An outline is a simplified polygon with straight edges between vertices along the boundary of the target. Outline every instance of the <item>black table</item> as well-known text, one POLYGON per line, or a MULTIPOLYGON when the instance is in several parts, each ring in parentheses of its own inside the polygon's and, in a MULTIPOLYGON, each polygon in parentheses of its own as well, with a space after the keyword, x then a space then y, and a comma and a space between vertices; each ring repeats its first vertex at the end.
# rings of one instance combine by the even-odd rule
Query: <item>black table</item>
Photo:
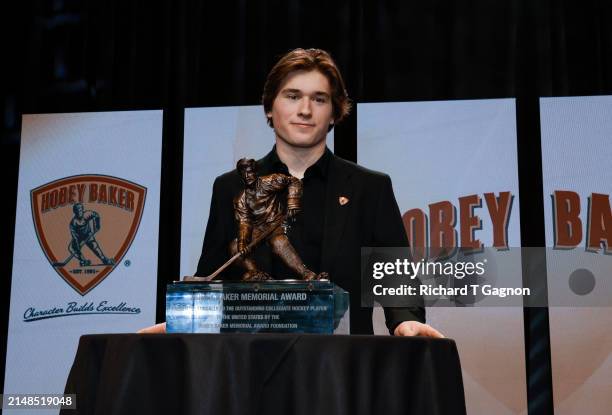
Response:
POLYGON ((398 338, 383 336, 345 336, 286 334, 163 334, 157 335, 112 334, 82 336, 75 359, 66 384, 66 393, 77 393, 77 411, 63 411, 67 414, 275 414, 465 414, 464 393, 459 359, 455 343, 451 339, 398 338))

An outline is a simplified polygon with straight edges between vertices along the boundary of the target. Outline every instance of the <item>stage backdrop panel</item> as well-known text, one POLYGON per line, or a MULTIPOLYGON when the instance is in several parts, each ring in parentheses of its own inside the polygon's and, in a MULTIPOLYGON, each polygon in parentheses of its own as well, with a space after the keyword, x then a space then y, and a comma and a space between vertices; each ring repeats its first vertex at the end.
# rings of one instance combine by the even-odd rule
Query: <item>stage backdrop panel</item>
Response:
MULTIPOLYGON (((401 213, 417 208, 429 215, 429 204, 447 200, 459 211, 458 197, 477 194, 482 200, 482 206, 473 210, 482 219, 482 228, 474 234, 487 248, 492 246, 492 225, 483 194, 494 191, 496 197, 501 192, 509 192, 513 196, 508 225, 508 247, 520 247, 520 238, 515 103, 513 99, 488 100, 358 104, 358 160, 363 166, 390 174, 401 213)), ((429 307, 427 311, 427 321, 457 342, 462 364, 467 410, 469 414, 509 414, 526 413, 526 397, 523 314, 522 308, 478 307, 449 308, 429 307)), ((375 330, 382 335, 385 331, 379 308, 375 317, 375 330)), ((517 265, 513 278, 520 278, 520 264, 517 265)), ((455 229, 459 230, 460 222, 458 214, 455 229)))
MULTIPOLYGON (((254 106, 191 108, 185 110, 183 186, 181 240, 181 276, 191 275, 195 273, 202 249, 203 240, 209 213, 213 182, 216 177, 235 168, 236 162, 244 157, 259 159, 266 155, 273 147, 275 140, 274 130, 267 125, 263 107, 258 105, 254 106)), ((333 152, 333 130, 328 134, 327 145, 333 152)))
POLYGON ((564 249, 547 250, 547 261, 549 302, 554 305, 558 298, 569 300, 569 306, 549 308, 553 390, 556 415, 581 413, 596 414, 609 414, 612 407, 612 299, 612 257, 608 238, 608 256, 600 244, 599 249, 587 248, 587 239, 607 225, 607 237, 612 233, 610 226, 610 195, 612 188, 612 97, 608 96, 584 97, 545 98, 540 100, 546 242, 548 248, 565 243, 562 232, 557 232, 555 226, 568 226, 575 237, 564 249), (572 254, 573 264, 568 264, 562 259, 572 254), (571 212, 569 223, 563 217, 565 212, 571 212), (603 217, 595 211, 603 209, 603 217), (555 215, 561 215, 559 220, 555 221, 555 215))
POLYGON ((162 111, 118 112, 23 115, 8 341, 4 393, 62 393, 80 335, 94 333, 133 332, 155 322, 162 127, 162 111))

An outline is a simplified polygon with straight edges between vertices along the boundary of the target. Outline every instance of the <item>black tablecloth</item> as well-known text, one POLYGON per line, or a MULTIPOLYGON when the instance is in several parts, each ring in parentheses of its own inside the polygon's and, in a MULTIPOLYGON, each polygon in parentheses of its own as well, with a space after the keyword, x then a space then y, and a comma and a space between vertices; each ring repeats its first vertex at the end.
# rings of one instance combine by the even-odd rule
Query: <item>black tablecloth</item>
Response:
POLYGON ((306 414, 465 414, 464 392, 458 355, 454 341, 448 339, 398 338, 383 336, 352 336, 269 334, 168 334, 160 335, 113 334, 81 336, 74 363, 68 378, 65 393, 77 393, 77 411, 65 411, 66 414, 306 414))

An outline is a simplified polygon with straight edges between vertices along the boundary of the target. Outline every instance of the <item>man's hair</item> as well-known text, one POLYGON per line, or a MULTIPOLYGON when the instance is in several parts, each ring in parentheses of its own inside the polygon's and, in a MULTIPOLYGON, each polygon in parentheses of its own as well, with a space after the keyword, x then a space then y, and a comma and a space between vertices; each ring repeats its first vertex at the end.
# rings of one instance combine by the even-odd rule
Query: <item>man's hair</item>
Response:
POLYGON ((236 168, 239 174, 242 175, 244 170, 248 168, 254 169, 256 171, 257 169, 255 160, 253 159, 241 158, 237 163, 236 168))
MULTIPOLYGON (((351 108, 351 103, 347 93, 343 79, 334 61, 328 52, 320 49, 303 49, 299 48, 291 51, 283 56, 274 66, 269 73, 265 83, 262 99, 264 110, 266 114, 272 110, 273 102, 280 91, 279 90, 282 83, 291 72, 302 70, 307 71, 317 70, 326 77, 330 85, 334 122, 337 123, 344 119, 349 113, 351 108)), ((272 119, 268 117, 268 124, 273 127, 272 119)))

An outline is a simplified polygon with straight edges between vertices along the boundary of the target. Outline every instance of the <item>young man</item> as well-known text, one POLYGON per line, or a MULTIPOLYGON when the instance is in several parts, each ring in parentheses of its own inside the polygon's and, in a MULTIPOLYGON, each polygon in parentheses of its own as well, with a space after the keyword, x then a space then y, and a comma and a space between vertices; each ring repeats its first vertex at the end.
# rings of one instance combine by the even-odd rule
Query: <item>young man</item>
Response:
MULTIPOLYGON (((289 174, 303 181, 302 209, 289 233, 289 238, 307 267, 318 273, 328 272, 331 280, 351 293, 351 334, 372 334, 372 309, 360 307, 360 246, 408 246, 398 206, 394 197, 390 179, 387 175, 369 170, 334 156, 326 146, 326 134, 349 113, 350 104, 340 72, 327 52, 316 49, 295 49, 282 57, 272 69, 266 81, 262 100, 268 123, 274 130, 276 145, 268 155, 258 162, 259 175, 278 173, 289 174)), ((227 260, 230 244, 238 232, 233 211, 233 200, 243 187, 239 174, 234 170, 217 178, 214 183, 210 214, 196 276, 208 276, 227 260)), ((386 323, 391 333, 397 335, 419 335, 442 337, 439 332, 425 324, 425 310, 421 307, 385 308, 386 323)), ((252 253, 267 272, 278 278, 292 275, 282 262, 275 258, 266 246, 261 246, 252 253)), ((229 268, 219 278, 241 275, 241 270, 229 268)))

